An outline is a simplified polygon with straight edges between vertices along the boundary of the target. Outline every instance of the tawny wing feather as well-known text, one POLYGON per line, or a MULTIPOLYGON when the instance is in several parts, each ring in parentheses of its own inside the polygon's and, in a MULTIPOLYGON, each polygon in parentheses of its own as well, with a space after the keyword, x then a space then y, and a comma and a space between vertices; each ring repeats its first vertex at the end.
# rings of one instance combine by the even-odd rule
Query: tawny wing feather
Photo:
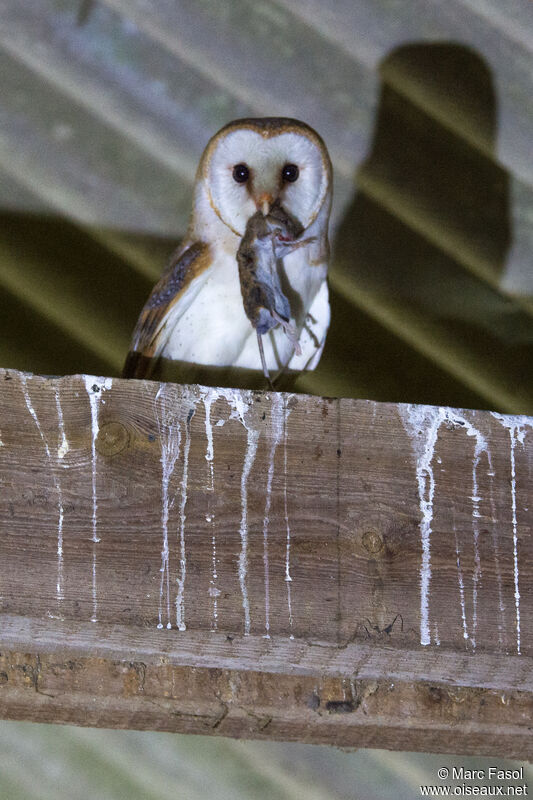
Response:
POLYGON ((180 299, 192 280, 202 273, 211 263, 208 245, 197 241, 185 249, 180 248, 173 257, 161 278, 155 286, 141 312, 133 333, 131 348, 126 359, 122 375, 126 378, 143 378, 148 376, 154 363, 160 355, 171 331, 167 329, 168 314, 180 299))

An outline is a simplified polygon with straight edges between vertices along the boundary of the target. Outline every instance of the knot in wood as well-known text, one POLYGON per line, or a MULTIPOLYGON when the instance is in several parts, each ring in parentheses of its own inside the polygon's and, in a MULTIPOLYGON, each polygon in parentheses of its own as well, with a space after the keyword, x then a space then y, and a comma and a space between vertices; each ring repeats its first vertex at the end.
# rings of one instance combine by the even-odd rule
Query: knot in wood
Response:
POLYGON ((429 686, 427 692, 428 690, 428 697, 429 701, 436 704, 440 704, 443 700, 443 693, 441 687, 429 686))
POLYGON ((113 421, 103 424, 99 429, 95 444, 96 449, 101 455, 108 456, 112 456, 117 454, 126 448, 129 442, 129 433, 126 427, 122 424, 118 422, 113 421))
POLYGON ((375 530, 372 529, 365 532, 362 537, 362 543, 366 550, 373 555, 375 555, 383 549, 384 545, 383 537, 375 530))

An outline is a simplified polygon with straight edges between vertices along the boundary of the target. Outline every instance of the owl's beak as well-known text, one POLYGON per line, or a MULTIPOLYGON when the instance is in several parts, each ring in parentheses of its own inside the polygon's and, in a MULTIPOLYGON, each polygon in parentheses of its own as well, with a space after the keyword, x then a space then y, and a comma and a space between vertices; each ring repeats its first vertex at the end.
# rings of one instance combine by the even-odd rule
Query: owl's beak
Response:
POLYGON ((273 196, 269 193, 264 192, 255 199, 256 206, 258 210, 261 210, 262 214, 266 217, 270 211, 272 205, 274 201, 273 196))

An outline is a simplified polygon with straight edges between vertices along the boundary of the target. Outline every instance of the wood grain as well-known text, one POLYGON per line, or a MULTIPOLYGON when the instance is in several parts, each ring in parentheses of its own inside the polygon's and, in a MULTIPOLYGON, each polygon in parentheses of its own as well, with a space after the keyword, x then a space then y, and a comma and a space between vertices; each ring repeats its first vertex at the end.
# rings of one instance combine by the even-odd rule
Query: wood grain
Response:
POLYGON ((0 374, 0 651, 0 712, 3 717, 116 727, 144 728, 381 747, 530 757, 531 743, 533 610, 531 567, 533 419, 457 409, 402 405, 77 376, 51 379, 4 370, 0 374))

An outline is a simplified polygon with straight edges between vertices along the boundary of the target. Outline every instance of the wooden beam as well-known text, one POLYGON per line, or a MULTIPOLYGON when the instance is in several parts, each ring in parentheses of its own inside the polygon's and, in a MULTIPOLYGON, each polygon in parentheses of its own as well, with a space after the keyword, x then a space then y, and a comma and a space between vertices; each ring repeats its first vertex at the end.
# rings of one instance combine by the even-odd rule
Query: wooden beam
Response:
POLYGON ((331 743, 343 745, 532 757, 533 665, 533 497, 533 419, 485 412, 76 376, 51 379, 2 370, 0 380, 0 715, 9 718, 331 743))

